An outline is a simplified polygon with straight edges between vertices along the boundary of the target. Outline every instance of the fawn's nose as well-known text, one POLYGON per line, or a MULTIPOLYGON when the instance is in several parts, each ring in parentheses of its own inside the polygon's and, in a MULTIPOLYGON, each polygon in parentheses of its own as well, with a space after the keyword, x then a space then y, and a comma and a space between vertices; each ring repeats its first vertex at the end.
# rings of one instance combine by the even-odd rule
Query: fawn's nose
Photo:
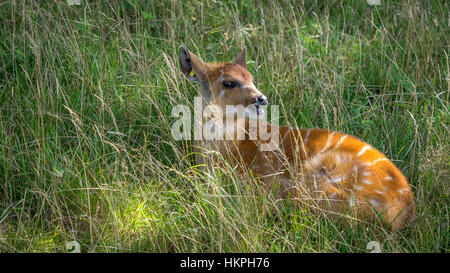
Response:
POLYGON ((266 105, 268 104, 267 97, 263 95, 261 95, 257 97, 257 104, 260 105, 266 105))

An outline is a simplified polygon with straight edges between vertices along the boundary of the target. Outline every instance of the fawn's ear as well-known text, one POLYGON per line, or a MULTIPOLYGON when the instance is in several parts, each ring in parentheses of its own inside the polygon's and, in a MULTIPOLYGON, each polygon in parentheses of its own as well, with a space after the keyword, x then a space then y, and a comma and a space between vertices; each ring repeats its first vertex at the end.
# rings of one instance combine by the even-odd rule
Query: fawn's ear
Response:
POLYGON ((245 68, 247 68, 247 64, 246 60, 247 54, 247 48, 244 46, 241 52, 236 58, 233 63, 238 64, 241 66, 245 68))
POLYGON ((206 79, 208 68, 207 64, 205 63, 198 57, 189 51, 188 52, 187 48, 183 45, 179 47, 179 59, 182 72, 183 72, 190 81, 197 82, 206 79))

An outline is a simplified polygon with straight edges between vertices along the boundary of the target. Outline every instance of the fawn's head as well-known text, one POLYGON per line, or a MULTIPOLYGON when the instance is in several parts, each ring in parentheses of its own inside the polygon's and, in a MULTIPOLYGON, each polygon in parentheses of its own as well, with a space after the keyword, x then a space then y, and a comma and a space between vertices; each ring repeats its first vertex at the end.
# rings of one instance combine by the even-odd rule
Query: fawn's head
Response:
POLYGON ((267 99, 255 86, 253 77, 247 69, 246 58, 246 48, 244 47, 242 51, 232 63, 205 63, 198 57, 189 51, 184 46, 180 46, 179 51, 179 57, 181 70, 190 81, 196 82, 200 82, 200 94, 206 103, 216 105, 220 107, 227 115, 226 106, 242 106, 252 110, 258 115, 262 112, 261 105, 267 105, 267 99))

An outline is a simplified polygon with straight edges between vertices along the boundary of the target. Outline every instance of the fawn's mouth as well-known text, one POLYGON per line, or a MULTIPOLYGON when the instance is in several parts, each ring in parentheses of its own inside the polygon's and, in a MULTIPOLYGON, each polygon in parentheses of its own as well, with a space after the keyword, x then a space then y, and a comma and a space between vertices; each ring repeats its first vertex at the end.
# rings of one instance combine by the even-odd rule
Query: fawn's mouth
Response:
POLYGON ((264 109, 261 107, 262 106, 257 104, 255 105, 256 111, 257 116, 263 116, 265 114, 264 109))
POLYGON ((255 102, 255 103, 250 104, 241 108, 235 106, 244 106, 242 105, 236 105, 230 109, 226 108, 225 111, 225 116, 233 116, 238 115, 238 118, 242 113, 246 117, 252 119, 260 119, 264 117, 265 115, 265 110, 263 106, 267 106, 267 103, 263 104, 255 102), (245 112, 240 112, 243 110, 245 112))
POLYGON ((264 117, 265 116, 265 112, 262 104, 257 103, 253 103, 253 104, 248 105, 245 110, 246 117, 253 119, 260 119, 264 117))

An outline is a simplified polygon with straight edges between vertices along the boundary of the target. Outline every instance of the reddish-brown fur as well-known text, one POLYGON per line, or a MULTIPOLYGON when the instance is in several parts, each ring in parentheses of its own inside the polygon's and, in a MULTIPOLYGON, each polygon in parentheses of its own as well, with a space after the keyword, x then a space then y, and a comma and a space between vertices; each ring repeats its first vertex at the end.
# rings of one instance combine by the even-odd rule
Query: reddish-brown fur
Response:
MULTIPOLYGON (((357 217, 369 217, 379 213, 392 230, 398 229, 415 217, 414 201, 411 189, 405 177, 385 155, 366 143, 350 135, 323 129, 300 129, 268 124, 269 130, 279 130, 279 149, 272 151, 262 152, 259 148, 264 141, 259 139, 250 141, 248 135, 250 123, 246 119, 244 128, 239 128, 246 133, 246 140, 222 140, 206 147, 215 149, 243 172, 249 170, 266 186, 270 188, 276 184, 279 188, 279 195, 283 198, 293 198, 302 204, 338 214, 348 212, 357 217)), ((256 97, 262 95, 253 84, 253 78, 245 67, 245 49, 234 63, 216 64, 206 64, 184 48, 180 49, 180 61, 183 72, 187 74, 191 71, 181 59, 184 52, 189 57, 192 70, 202 83, 203 89, 202 94, 209 92, 207 103, 217 105, 223 108, 227 105, 249 105, 255 102, 256 97), (242 84, 221 94, 223 81, 236 81, 242 84)))

